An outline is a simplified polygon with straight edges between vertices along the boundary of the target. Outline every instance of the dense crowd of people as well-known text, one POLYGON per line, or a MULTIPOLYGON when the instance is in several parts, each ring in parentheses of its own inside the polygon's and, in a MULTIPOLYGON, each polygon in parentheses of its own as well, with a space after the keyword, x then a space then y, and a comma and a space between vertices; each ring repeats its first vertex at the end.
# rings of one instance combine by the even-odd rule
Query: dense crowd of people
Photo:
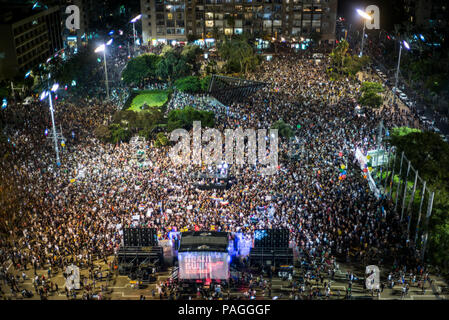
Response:
MULTIPOLYGON (((0 180, 17 182, 16 191, 27 200, 17 204, 18 212, 1 238, 0 255, 1 272, 8 278, 7 266, 11 263, 16 270, 56 268, 62 270, 71 263, 90 266, 96 258, 104 260, 117 252, 122 242, 124 226, 145 226, 158 229, 158 239, 167 239, 171 230, 210 230, 243 233, 251 237, 256 229, 285 228, 289 230, 291 243, 296 247, 306 279, 319 279, 322 273, 335 274, 335 258, 382 265, 394 261, 395 272, 402 271, 418 275, 423 268, 403 232, 399 219, 388 200, 376 198, 371 192, 354 158, 354 150, 358 147, 366 150, 376 144, 376 129, 382 118, 386 127, 400 126, 409 123, 396 107, 384 108, 379 112, 366 109, 363 117, 354 111, 360 84, 357 80, 330 81, 325 71, 327 62, 324 58, 319 64, 307 59, 297 59, 294 53, 281 53, 268 62, 264 62, 258 71, 248 75, 250 79, 266 82, 267 86, 254 94, 228 106, 213 102, 208 96, 193 96, 176 92, 167 109, 181 108, 187 105, 214 111, 216 115, 216 127, 222 132, 228 128, 270 128, 275 121, 282 119, 294 127, 296 137, 303 148, 298 160, 287 157, 290 142, 281 137, 279 148, 279 166, 276 174, 269 176, 260 175, 258 166, 230 166, 230 172, 237 181, 227 190, 198 190, 192 183, 191 174, 206 169, 188 164, 176 168, 168 156, 169 146, 161 149, 143 145, 148 164, 143 167, 135 158, 138 149, 133 143, 105 144, 96 139, 93 133, 97 125, 110 123, 114 112, 120 108, 115 101, 102 101, 103 89, 88 97, 66 97, 55 102, 55 118, 67 140, 61 150, 61 167, 56 167, 53 145, 45 133, 51 123, 46 101, 24 106, 20 102, 12 103, 0 113, 0 119, 5 125, 4 133, 8 138, 0 164, 0 180), (339 179, 339 167, 346 166, 346 179, 339 179), (274 214, 266 215, 260 208, 274 208, 274 214), (227 202, 217 202, 220 197, 227 202)), ((160 285, 160 297, 176 296, 177 292, 167 289, 174 284, 160 285)), ((304 286, 295 283, 292 298, 307 291, 304 286)), ((268 293, 269 287, 260 279, 254 283, 268 293)), ((310 297, 319 295, 308 280, 310 297)), ((328 281, 322 292, 330 294, 330 285, 328 281)), ((124 64, 113 61, 118 69, 124 64)), ((254 296, 250 288, 247 297, 254 296)))

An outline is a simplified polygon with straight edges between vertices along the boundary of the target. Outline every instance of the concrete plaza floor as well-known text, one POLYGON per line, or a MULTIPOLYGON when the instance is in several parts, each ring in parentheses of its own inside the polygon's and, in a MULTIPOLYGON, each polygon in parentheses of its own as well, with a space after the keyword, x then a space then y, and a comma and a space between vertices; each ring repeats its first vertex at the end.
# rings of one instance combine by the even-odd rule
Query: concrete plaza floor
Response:
MULTIPOLYGON (((101 281, 97 280, 94 287, 92 280, 87 280, 87 284, 92 287, 92 292, 99 293, 103 285, 102 298, 109 300, 137 300, 143 295, 147 299, 159 299, 156 287, 156 284, 169 278, 171 273, 171 267, 166 270, 157 274, 157 280, 147 285, 143 288, 137 288, 134 281, 132 281, 126 276, 113 272, 110 279, 105 279, 101 281)), ((421 288, 411 286, 407 296, 402 297, 402 286, 395 285, 392 289, 386 287, 380 296, 380 300, 434 300, 449 299, 449 295, 442 294, 442 289, 448 287, 443 279, 435 275, 430 275, 433 280, 433 286, 427 283, 424 294, 421 288)), ((12 294, 9 286, 2 281, 0 299, 14 300, 18 299, 22 300, 39 300, 40 296, 35 290, 33 285, 34 269, 25 271, 21 270, 14 270, 13 273, 19 275, 21 278, 19 285, 19 290, 26 289, 32 291, 34 295, 32 298, 23 298, 20 293, 12 294), (22 271, 28 276, 25 281, 22 280, 22 271)), ((346 271, 352 272, 359 278, 363 278, 363 273, 359 269, 347 264, 340 264, 340 268, 335 275, 334 279, 331 283, 331 296, 328 298, 332 300, 339 299, 344 299, 348 283, 346 279, 346 271)), ((265 290, 265 296, 262 296, 262 291, 258 288, 256 300, 271 299, 276 296, 280 299, 291 299, 290 295, 292 290, 289 281, 285 281, 273 276, 271 298, 265 290)), ((51 281, 59 287, 58 291, 48 292, 47 300, 67 300, 66 294, 64 289, 65 283, 65 279, 61 271, 47 279, 47 270, 37 270, 37 275, 41 276, 44 275, 47 281, 51 281)), ((363 281, 355 281, 352 285, 352 299, 379 299, 377 296, 371 296, 371 293, 363 289, 363 281)), ((97 269, 105 273, 109 271, 109 266, 102 261, 93 262, 97 269)), ((231 291, 229 295, 233 298, 243 297, 243 291, 231 291)), ((80 269, 80 274, 87 278, 89 274, 88 269, 80 269)), ((324 292, 322 284, 318 281, 312 284, 312 288, 319 287, 324 292)), ((84 290, 77 290, 77 299, 81 299, 84 290)), ((386 278, 386 274, 381 270, 381 281, 386 278)), ((227 292, 225 288, 223 296, 227 297, 227 292)), ((109 258, 108 263, 112 261, 112 257, 109 258)), ((322 299, 326 299, 323 294, 322 299)), ((193 295, 191 299, 196 299, 193 295)))

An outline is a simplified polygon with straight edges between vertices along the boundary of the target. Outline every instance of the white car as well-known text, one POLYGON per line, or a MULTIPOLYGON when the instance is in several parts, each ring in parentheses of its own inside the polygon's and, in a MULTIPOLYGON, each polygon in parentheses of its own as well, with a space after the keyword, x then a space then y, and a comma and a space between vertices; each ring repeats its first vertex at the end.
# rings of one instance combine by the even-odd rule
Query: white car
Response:
POLYGON ((392 89, 393 93, 394 91, 395 93, 400 95, 402 92, 399 88, 393 87, 392 89))

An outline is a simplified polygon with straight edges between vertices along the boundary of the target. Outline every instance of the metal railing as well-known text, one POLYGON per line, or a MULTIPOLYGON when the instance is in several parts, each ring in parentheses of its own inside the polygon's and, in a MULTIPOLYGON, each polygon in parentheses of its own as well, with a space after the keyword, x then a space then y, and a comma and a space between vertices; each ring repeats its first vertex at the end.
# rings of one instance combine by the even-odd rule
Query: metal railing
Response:
POLYGON ((374 165, 371 174, 380 193, 383 198, 389 199, 394 202, 394 211, 400 215, 400 220, 404 224, 404 232, 406 228, 407 239, 416 249, 420 251, 422 260, 424 259, 429 233, 429 222, 432 212, 435 192, 429 189, 426 181, 420 176, 418 171, 407 157, 404 152, 398 153, 397 149, 389 143, 389 133, 382 123, 379 127, 379 137, 376 156, 373 160, 374 165), (385 134, 386 139, 382 139, 382 129, 385 134))

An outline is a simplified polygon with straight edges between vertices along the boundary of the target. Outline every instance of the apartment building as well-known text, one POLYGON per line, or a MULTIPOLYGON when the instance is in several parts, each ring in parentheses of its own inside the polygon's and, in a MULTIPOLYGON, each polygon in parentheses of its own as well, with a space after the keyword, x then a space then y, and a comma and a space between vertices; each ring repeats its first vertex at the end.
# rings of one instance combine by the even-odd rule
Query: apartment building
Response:
POLYGON ((35 10, 30 6, 18 5, 5 6, 0 14, 0 56, 0 79, 10 79, 17 75, 24 74, 29 70, 44 62, 56 52, 63 48, 62 35, 62 22, 60 10, 58 6, 51 7, 47 9, 35 10))
POLYGON ((142 23, 143 43, 174 40, 185 41, 190 37, 195 38, 213 38, 219 33, 227 35, 247 33, 262 37, 267 36, 280 38, 301 37, 307 38, 316 33, 320 34, 322 41, 335 41, 335 31, 337 8, 337 0, 141 0, 142 23))
POLYGON ((448 4, 447 0, 405 0, 403 8, 406 13, 407 13, 409 22, 421 27, 448 27, 448 4))
POLYGON ((92 1, 88 0, 62 0, 61 3, 62 16, 66 19, 69 16, 66 12, 66 8, 71 5, 75 5, 79 8, 80 16, 80 21, 79 29, 67 29, 64 21, 63 30, 63 39, 66 47, 79 49, 81 47, 87 44, 88 40, 89 18, 89 8, 93 6, 92 1))

